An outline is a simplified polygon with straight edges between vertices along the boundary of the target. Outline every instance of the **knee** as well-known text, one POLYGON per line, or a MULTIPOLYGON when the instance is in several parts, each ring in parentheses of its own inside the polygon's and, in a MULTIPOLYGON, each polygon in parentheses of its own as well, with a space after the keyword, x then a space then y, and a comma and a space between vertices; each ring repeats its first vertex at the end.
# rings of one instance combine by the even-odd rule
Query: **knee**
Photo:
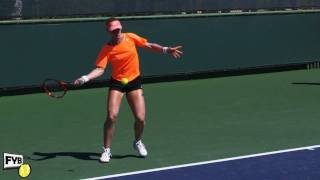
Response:
POLYGON ((114 123, 116 122, 118 114, 116 113, 109 112, 107 116, 106 124, 107 123, 115 124, 114 123))
POLYGON ((145 113, 137 113, 135 116, 137 122, 145 124, 145 113))

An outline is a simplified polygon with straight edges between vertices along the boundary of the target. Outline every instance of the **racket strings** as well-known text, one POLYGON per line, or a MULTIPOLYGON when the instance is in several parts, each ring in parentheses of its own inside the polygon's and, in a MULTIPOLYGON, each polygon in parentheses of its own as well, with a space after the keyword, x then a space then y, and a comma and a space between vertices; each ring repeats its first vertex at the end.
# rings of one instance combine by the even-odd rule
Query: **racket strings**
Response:
POLYGON ((64 96, 67 90, 67 87, 65 83, 59 81, 48 79, 50 80, 46 80, 43 85, 44 90, 46 91, 49 96, 59 98, 64 96))

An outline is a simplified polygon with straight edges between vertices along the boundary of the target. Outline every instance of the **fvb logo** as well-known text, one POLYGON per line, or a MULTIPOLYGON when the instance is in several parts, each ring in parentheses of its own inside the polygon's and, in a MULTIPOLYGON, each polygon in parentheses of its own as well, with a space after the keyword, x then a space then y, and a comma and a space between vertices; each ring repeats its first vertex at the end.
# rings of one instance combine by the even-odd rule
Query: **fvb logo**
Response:
POLYGON ((19 173, 20 177, 27 177, 29 176, 31 172, 31 168, 30 165, 26 164, 23 163, 23 156, 21 155, 5 153, 3 153, 3 169, 6 169, 19 168, 18 175, 19 173))

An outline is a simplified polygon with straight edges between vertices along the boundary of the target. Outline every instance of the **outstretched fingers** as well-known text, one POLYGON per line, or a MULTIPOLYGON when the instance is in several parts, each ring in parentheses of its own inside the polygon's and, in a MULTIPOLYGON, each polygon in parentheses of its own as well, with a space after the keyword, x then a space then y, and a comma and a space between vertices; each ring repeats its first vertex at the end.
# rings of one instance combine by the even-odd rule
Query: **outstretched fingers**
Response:
POLYGON ((170 48, 170 52, 174 58, 180 58, 183 53, 181 50, 178 50, 182 48, 182 46, 175 46, 177 47, 170 48))

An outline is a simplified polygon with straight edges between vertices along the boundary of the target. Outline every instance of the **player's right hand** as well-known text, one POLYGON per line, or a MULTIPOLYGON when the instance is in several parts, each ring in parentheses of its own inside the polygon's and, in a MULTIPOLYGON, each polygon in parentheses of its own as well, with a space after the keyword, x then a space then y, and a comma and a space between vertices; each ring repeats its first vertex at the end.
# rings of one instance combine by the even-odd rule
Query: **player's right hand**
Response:
POLYGON ((74 85, 78 86, 82 85, 90 80, 88 76, 86 75, 83 76, 74 81, 74 85))
POLYGON ((75 80, 73 84, 77 86, 80 86, 84 84, 85 82, 85 80, 81 77, 82 78, 77 78, 79 79, 75 80))

